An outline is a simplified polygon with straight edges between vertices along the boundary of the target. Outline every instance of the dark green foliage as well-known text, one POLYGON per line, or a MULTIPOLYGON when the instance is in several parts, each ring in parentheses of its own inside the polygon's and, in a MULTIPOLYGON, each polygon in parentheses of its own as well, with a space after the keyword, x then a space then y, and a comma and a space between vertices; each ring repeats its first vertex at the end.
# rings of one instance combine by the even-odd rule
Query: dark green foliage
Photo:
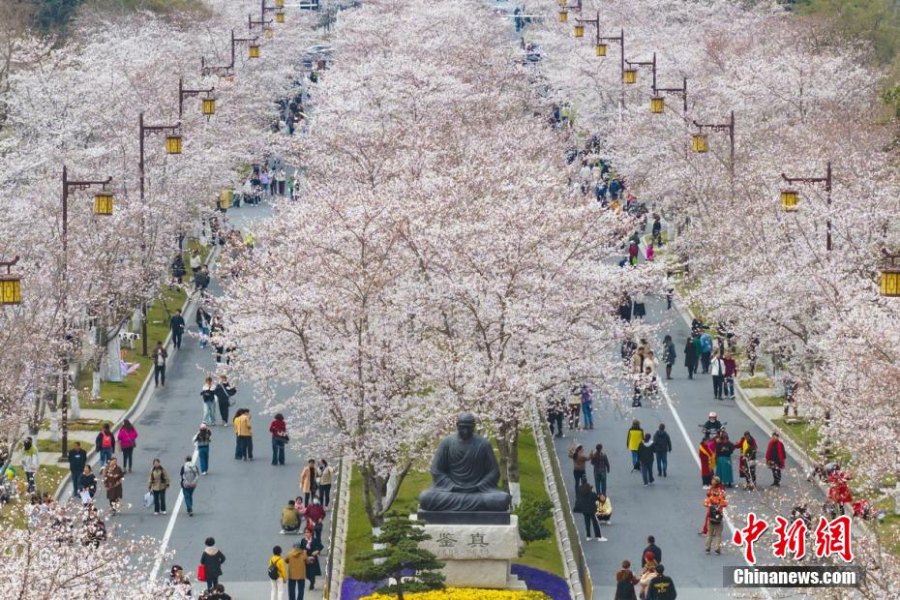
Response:
POLYGON ((527 543, 549 538, 552 534, 552 530, 547 524, 547 519, 551 516, 552 504, 549 500, 528 495, 525 495, 516 511, 518 518, 518 526, 520 537, 527 543))
POLYGON ((47 32, 64 30, 69 21, 74 15, 82 0, 30 0, 34 7, 32 19, 33 25, 41 31, 47 32))
POLYGON ((373 542, 385 545, 381 549, 362 552, 357 558, 361 565, 349 574, 359 581, 375 582, 393 578, 397 583, 377 589, 381 593, 396 594, 398 600, 402 600, 405 593, 444 588, 444 576, 439 571, 444 565, 434 554, 418 547, 419 542, 431 539, 431 535, 425 534, 421 525, 409 519, 407 515, 392 512, 387 514, 379 535, 373 537, 373 542), (417 581, 401 582, 402 576, 414 576, 417 581), (377 565, 375 559, 384 559, 377 565))

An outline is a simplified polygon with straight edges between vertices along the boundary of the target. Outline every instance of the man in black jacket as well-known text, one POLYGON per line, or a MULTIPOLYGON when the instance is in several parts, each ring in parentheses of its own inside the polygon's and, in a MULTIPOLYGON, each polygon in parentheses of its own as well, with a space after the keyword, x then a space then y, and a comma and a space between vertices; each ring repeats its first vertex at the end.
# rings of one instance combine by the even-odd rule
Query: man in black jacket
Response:
POLYGON ((80 442, 75 441, 73 448, 68 451, 68 459, 72 481, 74 491, 72 495, 77 495, 79 491, 79 487, 81 475, 84 471, 84 467, 87 462, 87 453, 82 448, 80 442))
POLYGON ((645 557, 647 552, 651 552, 653 555, 657 564, 661 563, 662 554, 660 549, 655 543, 655 537, 651 535, 647 537, 648 546, 643 550, 642 554, 642 558, 641 565, 643 569, 646 563, 645 557))
POLYGON ((183 335, 185 328, 185 321, 181 313, 181 309, 177 309, 175 314, 170 319, 170 329, 172 333, 172 338, 174 349, 180 349, 183 335))
POLYGON ((658 429, 653 438, 653 443, 656 456, 657 474, 662 477, 667 477, 667 455, 672 449, 671 439, 665 429, 665 424, 660 424, 658 429))
POLYGON ((653 465, 655 449, 650 433, 646 433, 638 449, 638 458, 643 482, 645 486, 651 485, 654 481, 653 472, 653 465))
POLYGON ((216 386, 214 392, 218 402, 219 409, 223 422, 223 426, 227 427, 229 424, 229 416, 230 398, 236 394, 237 390, 229 384, 228 379, 226 375, 220 375, 220 381, 216 386))
POLYGON ((647 600, 676 600, 677 594, 673 580, 664 574, 664 566, 660 564, 656 566, 657 576, 649 582, 647 600))

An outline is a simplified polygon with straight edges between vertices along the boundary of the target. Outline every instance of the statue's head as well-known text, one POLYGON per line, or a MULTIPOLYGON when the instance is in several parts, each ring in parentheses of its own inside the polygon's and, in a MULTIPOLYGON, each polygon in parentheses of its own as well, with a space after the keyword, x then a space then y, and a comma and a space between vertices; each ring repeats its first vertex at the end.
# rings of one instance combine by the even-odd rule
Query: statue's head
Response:
POLYGON ((475 417, 470 412, 460 413, 457 419, 458 436, 463 440, 468 440, 472 438, 474 434, 476 422, 475 417))

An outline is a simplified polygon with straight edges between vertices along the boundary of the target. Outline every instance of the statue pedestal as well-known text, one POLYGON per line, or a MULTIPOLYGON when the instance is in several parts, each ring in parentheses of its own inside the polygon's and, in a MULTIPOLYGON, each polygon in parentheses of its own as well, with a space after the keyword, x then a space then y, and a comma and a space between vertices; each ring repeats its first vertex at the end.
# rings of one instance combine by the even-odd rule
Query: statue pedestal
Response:
MULTIPOLYGON (((448 524, 424 523, 424 531, 432 538, 419 544, 445 563, 443 571, 448 586, 502 589, 526 589, 525 583, 510 575, 511 561, 518 557, 522 542, 519 536, 517 524, 517 515, 511 515, 509 524, 448 524)), ((417 520, 416 515, 411 515, 410 519, 417 520)))

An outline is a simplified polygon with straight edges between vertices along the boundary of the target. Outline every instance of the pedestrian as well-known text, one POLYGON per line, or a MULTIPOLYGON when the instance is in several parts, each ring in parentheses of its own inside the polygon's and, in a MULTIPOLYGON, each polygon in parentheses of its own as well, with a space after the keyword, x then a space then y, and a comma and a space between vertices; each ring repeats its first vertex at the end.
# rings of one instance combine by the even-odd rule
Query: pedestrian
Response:
POLYGON ((639 420, 635 419, 627 434, 627 447, 630 452, 632 457, 633 471, 640 471, 640 466, 638 452, 642 441, 644 437, 644 433, 640 425, 639 420))
POLYGON ((632 266, 636 266, 638 262, 639 251, 639 247, 636 241, 632 241, 629 243, 628 250, 629 264, 632 266))
POLYGON ((133 453, 136 446, 136 440, 138 437, 138 432, 129 419, 125 419, 117 434, 119 445, 123 455, 122 467, 124 471, 132 472, 133 462, 133 453))
POLYGON ((712 376, 713 389, 714 393, 714 399, 718 400, 722 400, 724 379, 725 375, 725 361, 720 357, 718 349, 713 351, 710 363, 710 372, 712 376))
POLYGON ((595 488, 601 495, 607 494, 607 477, 610 471, 610 463, 608 457, 603 451, 603 445, 598 443, 595 448, 591 453, 589 459, 592 464, 595 488))
POLYGON ((209 467, 209 450, 212 434, 210 429, 205 423, 201 423, 198 431, 192 439, 197 448, 198 456, 199 468, 201 475, 207 475, 209 467))
POLYGON ((723 390, 723 396, 730 400, 735 400, 735 390, 734 381, 737 374, 737 365, 732 353, 727 351, 724 356, 725 368, 723 390))
POLYGON ((153 494, 154 511, 154 515, 167 514, 166 505, 166 491, 171 483, 167 472, 162 466, 159 459, 155 458, 153 461, 148 481, 148 490, 153 494))
POLYGON ((663 477, 667 477, 667 454, 672 451, 672 446, 671 439, 665 428, 665 424, 660 424, 658 429, 655 433, 653 438, 654 450, 656 455, 657 475, 663 477))
POLYGON ((586 465, 588 458, 584 453, 582 444, 577 444, 571 449, 570 456, 573 462, 573 475, 575 480, 574 489, 577 490, 580 484, 586 480, 586 465))
POLYGON ((653 242, 658 246, 662 246, 663 244, 661 236, 661 218, 658 214, 654 214, 651 232, 653 242))
POLYGON ((771 470, 773 475, 773 482, 771 485, 775 487, 780 487, 781 475, 785 465, 785 449, 777 432, 773 432, 769 443, 767 447, 765 458, 768 466, 771 470))
POLYGON ((685 366, 688 371, 689 379, 692 379, 697 367, 697 360, 696 345, 691 338, 688 338, 686 342, 684 350, 685 356, 685 366))
POLYGON ((752 333, 748 346, 748 373, 751 378, 755 375, 755 368, 758 357, 758 349, 760 342, 759 337, 752 333))
POLYGON ((180 471, 181 483, 181 487, 185 505, 189 517, 193 517, 193 495, 199 481, 200 475, 200 471, 194 463, 191 455, 187 455, 180 471))
POLYGON ((272 466, 285 465, 285 446, 289 439, 283 415, 279 412, 274 418, 270 425, 269 430, 271 435, 272 453, 272 466))
POLYGON ((724 493, 708 495, 704 502, 707 509, 707 534, 705 548, 705 553, 709 555, 713 546, 716 554, 721 554, 722 533, 724 525, 724 511, 727 504, 724 493))
POLYGON ((214 390, 215 395, 218 401, 219 412, 223 422, 223 426, 228 427, 229 408, 232 403, 231 398, 236 395, 237 389, 229 383, 227 375, 222 374, 220 380, 214 390))
POLYGON ((701 471, 702 485, 704 489, 708 489, 715 472, 716 464, 715 443, 710 447, 709 440, 704 438, 700 443, 698 449, 701 471))
POLYGON ((235 459, 245 461, 252 460, 252 428, 250 410, 245 408, 240 408, 235 415, 233 423, 236 439, 235 459))
POLYGON ((714 476, 712 480, 704 502, 707 508, 704 514, 704 522, 700 534, 705 536, 708 534, 709 516, 708 506, 714 503, 720 506, 727 505, 727 498, 726 491, 719 478, 714 476))
POLYGON ((616 583, 616 588, 614 600, 637 600, 637 596, 635 591, 634 586, 639 583, 639 579, 635 576, 631 570, 631 562, 625 559, 622 563, 622 568, 617 572, 615 577, 616 583))
POLYGON ((212 427, 215 423, 215 412, 216 390, 216 385, 214 384, 212 376, 207 376, 201 389, 201 399, 203 403, 203 413, 202 420, 206 425, 212 427))
POLYGON ((304 505, 308 506, 310 502, 310 498, 315 496, 317 486, 316 477, 317 473, 314 459, 309 459, 307 465, 301 473, 300 482, 300 490, 304 497, 304 505))
POLYGON ((327 461, 324 458, 320 460, 318 471, 319 497, 323 505, 327 508, 330 503, 330 493, 334 478, 334 471, 332 467, 328 465, 327 461))
POLYGON ((586 481, 582 481, 575 490, 575 504, 572 508, 572 512, 579 513, 584 517, 585 540, 592 541, 591 528, 593 525, 594 531, 594 537, 596 537, 598 542, 605 542, 606 538, 600 533, 600 523, 597 519, 597 495, 591 485, 586 481))
POLYGON ((226 557, 220 550, 215 547, 215 539, 212 537, 207 537, 204 542, 205 548, 201 556, 200 564, 204 566, 207 590, 212 590, 219 584, 219 579, 222 575, 222 564, 226 561, 226 557))
POLYGON ((281 527, 280 534, 284 534, 298 532, 301 524, 300 519, 300 515, 297 509, 295 500, 292 499, 288 501, 287 506, 283 508, 280 523, 281 527))
POLYGON ((745 489, 752 490, 756 488, 757 443, 749 431, 745 431, 743 436, 738 442, 737 446, 740 450, 739 469, 739 474, 745 479, 745 489))
POLYGON ((640 578, 639 579, 639 598, 646 599, 650 581, 657 576, 656 570, 657 562, 651 552, 645 552, 642 561, 643 565, 640 578))
POLYGON ((106 492, 111 512, 114 514, 117 513, 123 496, 123 482, 125 475, 124 471, 118 466, 116 456, 111 456, 101 471, 101 476, 104 488, 106 492))
POLYGON ((222 357, 225 351, 224 326, 220 315, 215 315, 212 320, 210 327, 210 340, 215 350, 216 364, 221 363, 222 357))
POLYGON ((198 328, 199 338, 199 348, 205 348, 209 340, 211 316, 202 304, 197 309, 195 319, 198 328))
POLYGON ((315 589, 315 579, 322 574, 320 562, 320 554, 324 547, 320 539, 315 538, 311 529, 306 529, 304 538, 301 542, 302 549, 306 551, 308 556, 307 563, 306 579, 310 582, 309 590, 315 589))
POLYGON ((672 368, 677 358, 676 349, 673 341, 671 335, 665 335, 663 342, 663 362, 665 363, 666 379, 671 380, 672 368))
POLYGON ((115 450, 115 438, 111 432, 109 423, 104 423, 95 440, 95 446, 96 450, 99 454, 99 463, 101 467, 105 466, 112 456, 115 450))
POLYGON ((660 563, 662 559, 662 552, 660 547, 656 544, 654 535, 650 535, 647 539, 647 545, 643 551, 642 556, 642 567, 645 566, 647 554, 650 553, 653 559, 656 563, 660 563))
POLYGON ((642 319, 646 314, 646 307, 645 298, 643 294, 636 294, 633 299, 634 302, 633 307, 633 317, 642 319))
POLYGON ((161 384, 164 388, 165 382, 166 361, 168 354, 161 341, 158 341, 156 346, 152 351, 150 355, 154 366, 154 383, 157 387, 161 384))
POLYGON ((673 286, 669 286, 666 291, 665 295, 667 303, 667 310, 671 310, 673 302, 674 293, 675 291, 673 286))
POLYGON ((653 242, 649 242, 645 250, 645 259, 649 262, 653 262, 655 255, 654 246, 653 242))
POLYGON ((703 374, 708 374, 710 370, 710 362, 713 349, 713 341, 708 332, 704 331, 700 335, 699 339, 700 351, 700 355, 703 374))
POLYGON ((568 427, 570 431, 576 431, 580 429, 579 423, 581 411, 581 401, 580 394, 577 393, 577 387, 571 391, 573 392, 568 398, 567 408, 568 418, 568 427))
POLYGON ((27 493, 34 494, 36 487, 36 474, 39 470, 40 462, 39 455, 37 449, 34 445, 31 437, 26 437, 23 443, 22 464, 25 474, 27 482, 27 493))
POLYGON ((196 248, 191 251, 191 255, 189 261, 190 266, 193 274, 195 274, 199 271, 202 264, 202 259, 198 250, 196 248))
POLYGON ((80 481, 84 468, 87 463, 87 453, 82 449, 80 441, 74 441, 73 448, 68 451, 68 460, 73 488, 73 496, 78 495, 80 488, 80 481))
POLYGON ((173 279, 173 284, 181 285, 183 283, 183 279, 186 273, 186 270, 182 254, 180 252, 175 254, 170 266, 173 279))
POLYGON ((288 594, 289 600, 303 600, 305 592, 305 584, 307 567, 308 555, 301 542, 296 542, 289 552, 286 560, 288 580, 288 594))
POLYGON ((554 396, 548 399, 547 408, 547 417, 551 434, 558 438, 564 437, 563 428, 563 421, 565 409, 565 403, 563 399, 558 396, 554 396))
POLYGON ((582 384, 580 392, 580 397, 584 428, 590 430, 594 429, 592 414, 592 408, 593 394, 591 388, 586 384, 582 384))
POLYGON ((279 546, 273 546, 272 555, 269 560, 267 571, 271 584, 270 600, 283 600, 284 583, 287 579, 287 572, 286 565, 282 557, 282 548, 279 546))
POLYGON ((603 524, 611 524, 612 507, 611 500, 607 495, 601 493, 598 496, 596 503, 596 515, 599 522, 603 524))
POLYGON ((173 565, 170 570, 169 576, 167 578, 166 585, 176 590, 174 597, 177 598, 188 598, 192 597, 192 591, 190 582, 183 572, 183 567, 179 565, 173 565))
POLYGON ((725 487, 732 488, 734 480, 733 475, 732 457, 735 447, 733 443, 729 440, 727 433, 721 430, 716 446, 716 474, 719 478, 725 487))
POLYGON ((654 483, 653 470, 653 466, 655 450, 651 436, 648 432, 639 446, 638 455, 641 473, 644 485, 648 486, 654 483))
POLYGON ((676 600, 677 594, 674 582, 670 577, 664 574, 665 569, 661 563, 656 566, 657 577, 651 580, 648 589, 647 600, 676 600))
POLYGON ((181 309, 176 309, 175 314, 170 318, 169 325, 172 335, 173 345, 174 349, 180 349, 183 335, 185 328, 185 321, 182 315, 181 309))
POLYGON ((312 531, 314 536, 317 541, 321 541, 321 536, 324 526, 324 521, 326 512, 318 498, 313 498, 310 505, 307 506, 304 513, 306 520, 306 529, 312 531))
POLYGON ((78 492, 82 499, 83 504, 91 503, 96 493, 97 485, 96 477, 94 474, 90 465, 85 465, 79 479, 79 485, 78 492), (87 500, 84 496, 85 492, 88 495, 87 500))

